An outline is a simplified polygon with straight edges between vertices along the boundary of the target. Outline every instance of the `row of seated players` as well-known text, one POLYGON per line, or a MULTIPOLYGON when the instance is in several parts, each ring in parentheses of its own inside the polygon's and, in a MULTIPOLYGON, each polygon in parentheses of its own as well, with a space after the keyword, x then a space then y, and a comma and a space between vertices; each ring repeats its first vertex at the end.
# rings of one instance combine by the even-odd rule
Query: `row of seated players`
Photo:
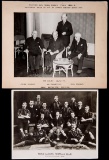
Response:
MULTIPOLYGON (((80 101, 76 104, 72 106, 67 103, 69 102, 65 102, 63 108, 61 105, 54 103, 55 105, 52 106, 50 110, 46 108, 48 104, 44 103, 43 103, 41 108, 38 108, 34 107, 34 101, 30 101, 30 105, 28 110, 27 108, 26 110, 27 104, 26 102, 23 102, 22 107, 22 109, 19 109, 18 112, 19 127, 21 132, 22 138, 27 138, 28 136, 31 137, 28 133, 28 120, 33 123, 33 121, 36 125, 33 135, 37 135, 36 137, 40 139, 40 134, 41 132, 41 136, 45 141, 46 137, 45 139, 46 136, 49 141, 58 140, 56 141, 60 140, 63 141, 64 140, 69 143, 73 141, 70 139, 75 139, 76 141, 80 139, 77 138, 83 139, 88 140, 95 142, 95 138, 93 134, 92 133, 91 128, 95 119, 94 119, 93 115, 90 111, 90 110, 89 106, 82 107, 82 102, 80 101), (72 133, 73 128, 75 128, 73 132, 72 133)), ((41 140, 37 141, 39 143, 40 141, 41 140)))

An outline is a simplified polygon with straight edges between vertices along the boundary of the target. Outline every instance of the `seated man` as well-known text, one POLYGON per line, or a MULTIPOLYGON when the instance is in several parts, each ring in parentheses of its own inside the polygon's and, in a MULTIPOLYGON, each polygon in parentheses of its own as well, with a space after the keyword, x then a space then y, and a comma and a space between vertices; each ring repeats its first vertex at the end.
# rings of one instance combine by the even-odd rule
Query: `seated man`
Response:
POLYGON ((31 114, 29 110, 27 108, 26 110, 27 104, 28 103, 24 102, 22 104, 22 109, 19 109, 18 112, 18 121, 21 134, 22 138, 23 138, 28 135, 28 121, 30 118, 31 114))
POLYGON ((42 103, 42 110, 41 108, 40 113, 43 113, 46 120, 50 121, 52 118, 51 114, 48 108, 47 109, 47 104, 46 103, 42 103))
POLYGON ((74 60, 75 62, 75 59, 78 59, 78 69, 77 73, 80 74, 82 71, 83 62, 84 58, 87 54, 87 44, 86 40, 85 40, 81 38, 81 34, 80 33, 76 33, 75 36, 75 37, 70 48, 70 51, 68 53, 68 57, 74 60))
POLYGON ((77 117, 75 117, 75 113, 72 111, 70 115, 71 115, 70 119, 67 121, 71 123, 69 124, 76 123, 77 125, 77 117))
POLYGON ((70 117, 67 122, 66 125, 67 123, 67 125, 64 130, 67 135, 68 133, 68 132, 71 128, 71 124, 74 123, 77 125, 77 117, 75 117, 75 113, 72 111, 71 110, 70 117))
POLYGON ((65 141, 66 135, 63 129, 63 119, 59 116, 59 112, 56 112, 56 116, 51 123, 52 127, 52 129, 50 131, 49 136, 48 134, 49 140, 55 140, 59 141, 61 139, 59 138, 64 138, 65 141))
POLYGON ((32 33, 32 37, 27 38, 25 45, 25 47, 24 47, 26 52, 30 51, 29 52, 29 62, 32 74, 37 73, 35 74, 39 74, 39 69, 41 58, 42 52, 41 50, 45 51, 47 49, 44 49, 44 46, 41 39, 38 37, 37 36, 37 32, 35 29, 32 33))
POLYGON ((27 138, 26 136, 26 139, 23 141, 19 143, 14 145, 14 147, 19 147, 23 146, 28 145, 40 144, 40 143, 44 144, 46 140, 47 136, 46 137, 46 132, 45 131, 41 129, 41 125, 39 124, 38 123, 37 128, 34 132, 33 135, 31 132, 30 136, 29 134, 27 138))
POLYGON ((79 128, 77 128, 76 123, 72 123, 71 126, 71 130, 69 131, 67 136, 68 138, 66 141, 66 143, 73 144, 81 143, 83 141, 84 137, 84 136, 79 128))
POLYGON ((64 50, 64 46, 62 40, 58 38, 58 33, 59 32, 55 31, 53 33, 53 39, 50 41, 47 53, 45 55, 45 62, 46 72, 49 73, 47 72, 51 73, 52 72, 53 64, 53 60, 56 58, 57 54, 58 54, 62 51, 64 50))
POLYGON ((45 116, 44 113, 41 113, 40 120, 39 118, 38 124, 40 124, 43 130, 44 129, 45 130, 47 134, 48 134, 48 133, 50 129, 49 128, 49 124, 47 120, 46 118, 45 120, 45 116))

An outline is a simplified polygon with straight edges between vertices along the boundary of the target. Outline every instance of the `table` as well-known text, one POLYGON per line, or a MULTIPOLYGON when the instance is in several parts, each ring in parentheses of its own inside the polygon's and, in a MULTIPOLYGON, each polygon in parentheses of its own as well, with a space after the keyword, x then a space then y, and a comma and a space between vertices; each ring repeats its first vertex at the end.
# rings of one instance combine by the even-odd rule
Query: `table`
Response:
POLYGON ((68 70, 71 70, 72 78, 73 76, 73 62, 74 64, 73 60, 69 60, 68 58, 61 58, 53 60, 53 78, 55 74, 58 70, 60 76, 60 71, 63 71, 66 75, 67 78, 68 76, 68 70), (56 68, 59 67, 58 69, 56 68))

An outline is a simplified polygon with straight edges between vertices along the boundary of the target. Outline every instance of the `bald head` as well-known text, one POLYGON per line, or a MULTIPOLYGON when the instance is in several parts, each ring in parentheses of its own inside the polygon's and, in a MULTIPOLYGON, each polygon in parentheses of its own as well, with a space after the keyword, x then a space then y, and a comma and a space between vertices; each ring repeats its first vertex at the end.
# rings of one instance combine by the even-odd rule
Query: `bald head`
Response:
POLYGON ((75 39, 78 43, 80 41, 81 35, 78 31, 75 35, 75 39))
POLYGON ((67 19, 67 14, 65 13, 63 13, 61 18, 62 18, 63 23, 65 23, 67 19))
POLYGON ((56 40, 58 37, 58 32, 57 31, 53 31, 53 35, 52 33, 54 39, 56 40))
POLYGON ((32 33, 33 39, 36 39, 37 35, 37 31, 35 29, 32 33))

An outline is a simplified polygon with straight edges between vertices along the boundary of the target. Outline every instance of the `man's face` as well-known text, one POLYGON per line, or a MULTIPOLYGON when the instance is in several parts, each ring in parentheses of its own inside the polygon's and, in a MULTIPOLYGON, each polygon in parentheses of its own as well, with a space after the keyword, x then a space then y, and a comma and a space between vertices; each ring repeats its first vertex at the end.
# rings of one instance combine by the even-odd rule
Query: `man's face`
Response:
POLYGON ((30 106, 34 105, 34 101, 31 101, 29 102, 30 106))
POLYGON ((78 43, 80 40, 80 36, 79 35, 75 35, 75 39, 78 43))
POLYGON ((25 102, 23 102, 22 107, 24 109, 26 109, 27 105, 27 103, 25 102))
POLYGON ((41 114, 41 119, 44 119, 44 114, 41 114))
POLYGON ((73 118, 75 117, 75 113, 73 111, 71 114, 72 119, 73 118))
POLYGON ((56 39, 58 38, 58 33, 56 32, 53 33, 53 38, 56 39))
POLYGON ((73 97, 70 99, 74 102, 75 101, 75 97, 73 97))
POLYGON ((41 130, 41 126, 39 125, 37 125, 37 129, 40 130, 41 130))
POLYGON ((62 21, 65 23, 67 19, 67 18, 66 14, 63 14, 62 17, 62 21))
POLYGON ((54 99, 57 103, 58 100, 58 96, 55 96, 54 99))
POLYGON ((59 115, 59 112, 56 112, 56 117, 60 116, 59 115))
POLYGON ((73 130, 77 129, 76 128, 76 124, 71 124, 72 131, 73 130))
POLYGON ((85 108, 85 112, 88 113, 89 111, 89 106, 86 106, 85 108))
POLYGON ((42 107, 43 105, 43 109, 46 109, 47 104, 45 103, 43 103, 42 107))
POLYGON ((33 31, 32 35, 35 40, 37 36, 37 31, 33 31))
POLYGON ((68 106, 68 102, 65 102, 64 105, 67 109, 68 106))
POLYGON ((41 96, 39 95, 37 95, 36 99, 39 100, 41 99, 41 96))
POLYGON ((81 107, 82 107, 82 102, 78 102, 78 106, 81 107))

